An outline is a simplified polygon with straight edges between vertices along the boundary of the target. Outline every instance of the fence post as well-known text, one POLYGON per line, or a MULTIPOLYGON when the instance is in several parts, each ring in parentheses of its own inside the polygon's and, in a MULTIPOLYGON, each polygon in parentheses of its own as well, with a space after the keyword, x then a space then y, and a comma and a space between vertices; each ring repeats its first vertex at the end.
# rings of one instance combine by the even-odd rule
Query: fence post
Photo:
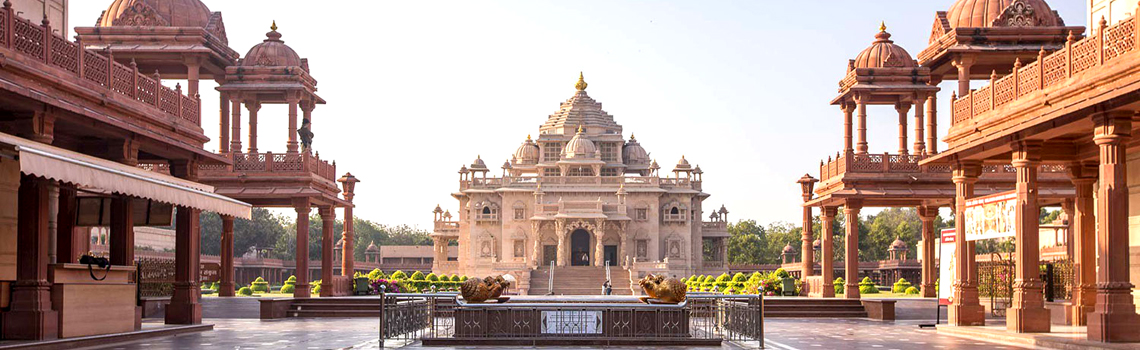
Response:
POLYGON ((51 56, 52 42, 53 36, 51 32, 50 22, 47 18, 46 11, 41 22, 41 26, 43 30, 43 36, 42 41, 44 46, 42 48, 43 52, 42 57, 45 63, 52 65, 51 56))
POLYGON ((1099 23, 1099 30, 1097 35, 1098 51, 1098 65, 1104 65, 1105 34, 1107 26, 1107 23, 1103 15, 1099 23))
POLYGON ((1022 65, 1019 57, 1015 61, 1014 67, 1011 73, 1013 76, 1013 84, 1014 86, 1013 99, 1017 99, 1020 95, 1020 77, 1019 72, 1022 65))
POLYGON ((180 83, 176 83, 176 90, 175 88, 176 93, 175 97, 176 101, 176 110, 173 114, 180 119, 182 118, 182 107, 183 103, 182 94, 182 89, 180 83))
POLYGON ((997 77, 996 70, 992 70, 990 78, 990 92, 989 90, 990 98, 990 110, 992 111, 996 106, 996 88, 995 84, 997 77))
POLYGON ((85 48, 81 41, 78 35, 74 38, 76 39, 77 50, 76 54, 77 62, 76 72, 80 79, 81 80, 85 79, 85 69, 84 65, 85 55, 85 48))
POLYGON ((5 47, 11 48, 12 44, 13 32, 13 10, 11 6, 11 1, 5 0, 3 6, 4 26, 5 26, 4 31, 4 43, 5 47))
POLYGON ((884 173, 889 173, 890 171, 890 157, 889 153, 885 152, 883 154, 882 164, 882 168, 884 173))
POLYGON ((1036 73, 1038 78, 1038 91, 1043 90, 1044 88, 1044 67, 1045 65, 1043 61, 1045 57, 1045 50, 1043 46, 1039 51, 1037 60, 1038 64, 1037 68, 1038 68, 1036 73))
POLYGON ((386 293, 382 287, 379 292, 380 302, 379 332, 378 336, 379 340, 379 347, 384 349, 385 333, 386 329, 385 320, 386 298, 387 300, 386 293))
POLYGON ((107 83, 107 87, 112 90, 114 89, 114 66, 115 62, 112 49, 108 48, 107 51, 107 59, 108 59, 106 75, 107 83))
POLYGON ((1066 77, 1072 77, 1072 47, 1076 39, 1075 32, 1070 30, 1065 46, 1066 56, 1066 77))
MULTIPOLYGON (((274 171, 273 170, 273 156, 272 152, 266 152, 265 161, 265 171, 270 172, 274 171)), ((253 154, 254 157, 257 157, 257 154, 253 154)))

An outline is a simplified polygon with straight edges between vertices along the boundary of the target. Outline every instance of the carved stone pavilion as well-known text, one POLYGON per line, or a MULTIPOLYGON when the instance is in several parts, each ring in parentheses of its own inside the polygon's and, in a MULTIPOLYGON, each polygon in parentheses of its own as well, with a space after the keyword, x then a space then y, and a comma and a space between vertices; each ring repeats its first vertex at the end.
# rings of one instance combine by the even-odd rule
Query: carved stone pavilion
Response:
POLYGON ((727 271, 725 263, 727 233, 724 207, 712 212, 712 221, 702 221, 704 200, 710 195, 701 190, 703 171, 682 156, 669 176, 660 176, 660 167, 632 134, 626 141, 622 127, 586 91, 587 83, 580 76, 575 94, 540 126, 537 140, 528 136, 509 159, 502 165, 502 177, 488 177, 490 170, 481 156, 459 170, 459 190, 451 194, 458 202, 457 216, 437 206, 433 236, 437 250, 433 272, 477 276, 510 273, 520 278, 519 291, 542 295, 549 288, 560 294, 594 294, 605 278, 602 266, 607 263, 615 269, 614 292, 629 294, 629 278, 649 273, 665 273, 679 276, 697 273, 719 273, 727 271), (576 287, 572 281, 555 286, 546 285, 552 263, 559 270, 579 276, 593 276, 593 280, 576 287), (452 249, 459 249, 458 259, 449 262, 445 254, 452 249), (707 246, 715 247, 712 254, 703 254, 707 246))
MULTIPOLYGON (((336 208, 346 208, 345 222, 351 222, 353 189, 357 179, 348 174, 338 179, 335 164, 321 158, 311 149, 300 149, 299 134, 311 135, 312 113, 316 105, 326 103, 317 93, 317 82, 309 73, 308 62, 285 43, 274 22, 264 41, 254 46, 242 58, 229 45, 221 13, 211 11, 198 0, 115 0, 100 17, 95 27, 76 27, 80 42, 92 49, 104 52, 134 69, 160 76, 187 80, 190 93, 196 95, 200 79, 214 79, 220 92, 219 145, 217 156, 226 159, 226 163, 200 167, 200 180, 215 187, 217 193, 260 207, 285 207, 297 210, 297 241, 308 241, 309 214, 315 206, 322 220, 322 260, 318 263, 326 288, 322 288, 322 295, 347 294, 353 270, 352 254, 343 254, 342 260, 334 263, 332 250, 339 239, 332 232, 336 208), (257 140, 258 112, 263 104, 288 104, 289 136, 284 152, 259 151, 257 140), (248 141, 243 151, 242 106, 248 110, 248 141), (342 276, 334 276, 333 269, 339 269, 342 276), (337 181, 344 183, 343 191, 337 181)), ((233 296, 233 217, 223 216, 222 273, 219 296, 233 296)), ((310 266, 308 245, 297 245, 295 297, 309 297, 310 273, 318 266, 310 266)), ((348 249, 352 249, 352 224, 346 224, 344 234, 348 249)), ((166 164, 153 162, 152 168, 165 170, 166 164)))

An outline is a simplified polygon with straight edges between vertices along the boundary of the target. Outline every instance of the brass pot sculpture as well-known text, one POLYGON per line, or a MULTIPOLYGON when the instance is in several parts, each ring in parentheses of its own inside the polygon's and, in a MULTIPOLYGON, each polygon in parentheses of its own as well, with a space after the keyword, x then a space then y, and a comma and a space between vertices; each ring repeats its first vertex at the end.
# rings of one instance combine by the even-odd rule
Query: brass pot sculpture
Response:
POLYGON ((645 292, 647 296, 642 298, 642 302, 649 302, 651 298, 662 303, 673 304, 677 304, 686 300, 687 286, 679 280, 675 278, 669 278, 659 275, 648 275, 640 280, 639 284, 645 292))
POLYGON ((460 286, 460 291, 463 298, 466 302, 473 303, 480 303, 489 300, 499 300, 503 292, 509 288, 514 279, 510 274, 505 276, 487 277, 482 279, 476 278, 470 278, 460 286))

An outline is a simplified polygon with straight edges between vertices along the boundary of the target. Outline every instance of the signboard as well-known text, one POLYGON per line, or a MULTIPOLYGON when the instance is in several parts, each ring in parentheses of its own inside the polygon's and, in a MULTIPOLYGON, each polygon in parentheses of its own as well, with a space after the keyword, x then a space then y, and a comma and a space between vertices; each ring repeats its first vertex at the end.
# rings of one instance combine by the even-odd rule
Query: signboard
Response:
POLYGON ((955 244, 957 236, 954 228, 942 229, 940 242, 938 291, 937 296, 939 300, 939 305, 950 305, 949 301, 952 295, 952 287, 956 273, 955 269, 956 263, 956 250, 955 244))
POLYGON ((541 323, 541 333, 546 334, 602 334, 602 311, 586 310, 567 310, 565 311, 541 311, 542 322, 541 323))
POLYGON ((1015 236, 1017 196, 1016 192, 1007 192, 966 200, 965 219, 965 231, 964 238, 968 241, 972 241, 1015 236))

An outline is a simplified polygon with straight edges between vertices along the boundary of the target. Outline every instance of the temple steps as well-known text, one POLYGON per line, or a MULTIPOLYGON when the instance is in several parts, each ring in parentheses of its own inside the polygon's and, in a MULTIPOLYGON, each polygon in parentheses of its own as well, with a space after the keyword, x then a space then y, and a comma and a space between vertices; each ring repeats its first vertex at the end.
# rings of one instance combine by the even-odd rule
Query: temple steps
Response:
POLYGON ((764 303, 764 316, 769 317, 827 318, 865 318, 869 316, 860 300, 855 299, 787 298, 765 298, 764 303))
MULTIPOLYGON (((601 285, 606 281, 605 267, 583 266, 569 266, 567 267, 555 267, 554 272, 554 283, 553 294, 558 295, 601 295, 601 285)), ((550 271, 550 267, 541 267, 531 272, 529 295, 544 295, 548 293, 550 271)), ((617 295, 632 295, 629 278, 629 272, 619 267, 611 266, 612 282, 612 294, 617 295)))

